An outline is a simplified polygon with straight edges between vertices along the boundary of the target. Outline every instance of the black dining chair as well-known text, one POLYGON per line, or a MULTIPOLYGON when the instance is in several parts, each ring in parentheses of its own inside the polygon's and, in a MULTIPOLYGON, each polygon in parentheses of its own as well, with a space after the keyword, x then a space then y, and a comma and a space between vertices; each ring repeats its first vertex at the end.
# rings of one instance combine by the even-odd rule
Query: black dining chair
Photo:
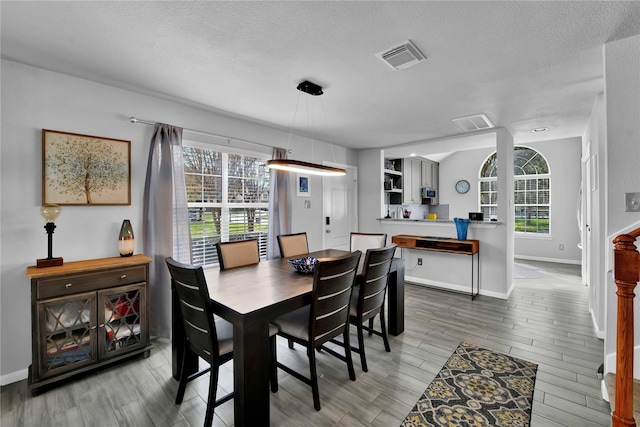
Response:
POLYGON ((298 233, 282 235, 278 235, 277 238, 280 253, 283 258, 306 254, 309 252, 308 247, 308 243, 306 231, 301 233, 298 233))
MULTIPOLYGON (((169 257, 166 261, 171 277, 172 292, 179 302, 181 319, 184 333, 184 341, 181 345, 183 365, 180 369, 180 379, 175 404, 181 404, 185 393, 187 383, 205 374, 210 371, 209 389, 204 426, 211 426, 215 408, 233 398, 233 392, 227 394, 216 401, 219 367, 233 358, 233 325, 224 319, 214 319, 212 304, 209 294, 202 266, 193 266, 180 263, 169 257), (211 366, 198 372, 188 375, 184 374, 188 351, 192 352, 207 362, 211 366)), ((269 325, 271 368, 270 374, 271 388, 273 392, 277 392, 276 341, 277 328, 269 325)))
POLYGON ((225 242, 220 242, 216 243, 216 249, 220 267, 222 270, 254 264, 260 263, 259 244, 257 239, 247 239, 245 240, 241 240, 225 242))
MULTIPOLYGON (((390 352, 384 309, 385 297, 392 260, 397 246, 393 244, 383 248, 366 250, 362 274, 358 275, 351 299, 349 318, 351 323, 357 327, 358 347, 352 346, 351 350, 359 354, 363 371, 368 373, 368 368, 366 360, 363 330, 368 331, 369 335, 375 334, 382 337, 386 351, 390 352), (374 330, 374 318, 379 315, 381 331, 374 330), (363 325, 368 321, 368 326, 363 325)), ((345 342, 340 342, 334 339, 333 343, 345 346, 345 342)))
POLYGON ((306 347, 309 361, 310 378, 308 378, 277 361, 277 366, 294 377, 311 386, 312 390, 314 406, 316 410, 321 410, 316 363, 316 350, 321 348, 330 354, 346 362, 350 379, 356 381, 349 343, 349 305, 361 252, 357 251, 340 257, 328 259, 320 259, 315 267, 311 304, 279 317, 271 322, 279 328, 278 335, 295 342, 306 347), (344 356, 322 345, 338 335, 343 335, 343 339, 346 344, 344 356))

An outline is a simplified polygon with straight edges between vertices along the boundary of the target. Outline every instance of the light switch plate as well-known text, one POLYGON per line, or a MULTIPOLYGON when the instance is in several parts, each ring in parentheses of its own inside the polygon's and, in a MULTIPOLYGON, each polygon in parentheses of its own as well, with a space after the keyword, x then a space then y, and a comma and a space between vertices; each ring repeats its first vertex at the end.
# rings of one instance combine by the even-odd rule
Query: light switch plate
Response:
POLYGON ((625 196, 626 204, 626 212, 640 212, 640 192, 635 192, 631 193, 625 193, 626 197, 625 196))
POLYGON ((310 200, 305 200, 304 202, 304 206, 306 209, 310 209, 310 200))

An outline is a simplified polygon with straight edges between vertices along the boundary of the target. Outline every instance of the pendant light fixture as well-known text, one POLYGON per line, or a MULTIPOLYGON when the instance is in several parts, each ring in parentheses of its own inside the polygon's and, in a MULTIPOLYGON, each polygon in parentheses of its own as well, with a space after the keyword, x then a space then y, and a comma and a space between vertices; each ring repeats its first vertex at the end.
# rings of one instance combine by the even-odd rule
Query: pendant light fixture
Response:
MULTIPOLYGON (((275 159, 267 161, 267 166, 272 169, 287 171, 291 172, 306 173, 311 175, 334 176, 346 175, 346 170, 341 168, 334 167, 313 163, 289 159, 275 159)), ((302 81, 297 87, 298 90, 313 96, 319 96, 323 94, 322 87, 309 81, 302 81)), ((287 148, 288 150, 294 123, 292 121, 287 148)), ((293 121, 295 122, 295 117, 297 114, 298 105, 297 103, 293 121)), ((333 153, 333 146, 331 143, 332 151, 333 153)), ((335 162, 335 154, 334 159, 335 162)))

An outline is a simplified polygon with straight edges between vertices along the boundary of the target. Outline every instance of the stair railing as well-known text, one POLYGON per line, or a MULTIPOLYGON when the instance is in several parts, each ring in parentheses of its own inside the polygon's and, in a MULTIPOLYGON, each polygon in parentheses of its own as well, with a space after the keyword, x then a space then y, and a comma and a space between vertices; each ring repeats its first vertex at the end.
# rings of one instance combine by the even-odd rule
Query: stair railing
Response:
POLYGON ((612 427, 636 427, 633 415, 633 395, 634 323, 634 289, 640 278, 640 253, 635 245, 636 240, 640 234, 640 228, 629 233, 619 235, 613 239, 614 249, 614 280, 616 284, 618 300, 617 309, 616 373, 615 411, 612 415, 612 427))

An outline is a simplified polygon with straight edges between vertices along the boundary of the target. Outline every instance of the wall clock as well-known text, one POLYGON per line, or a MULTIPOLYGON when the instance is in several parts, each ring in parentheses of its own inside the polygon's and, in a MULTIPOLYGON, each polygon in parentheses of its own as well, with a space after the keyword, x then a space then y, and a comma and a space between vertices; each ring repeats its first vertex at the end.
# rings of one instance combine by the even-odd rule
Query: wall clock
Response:
POLYGON ((468 192, 470 188, 470 183, 466 180, 460 180, 456 183, 455 187, 456 191, 461 194, 464 194, 468 192))

